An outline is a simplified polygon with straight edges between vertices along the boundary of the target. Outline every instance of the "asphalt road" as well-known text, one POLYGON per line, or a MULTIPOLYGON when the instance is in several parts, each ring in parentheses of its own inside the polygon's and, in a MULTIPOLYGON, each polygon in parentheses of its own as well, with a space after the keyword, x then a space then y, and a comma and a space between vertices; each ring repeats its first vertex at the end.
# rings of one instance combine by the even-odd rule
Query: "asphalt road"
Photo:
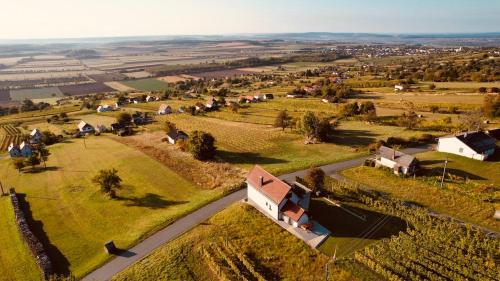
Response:
MULTIPOLYGON (((242 189, 213 202, 178 220, 141 242, 134 247, 121 253, 101 267, 92 272, 82 279, 85 281, 103 281, 108 280, 134 263, 145 257, 162 245, 178 237, 189 230, 203 222, 230 205, 245 198, 246 198, 246 189, 242 189)), ((368 156, 322 166, 320 168, 324 170, 327 175, 333 175, 337 172, 346 169, 361 165, 366 159, 374 156, 368 156)), ((304 170, 280 176, 280 179, 294 181, 296 176, 304 177, 308 170, 304 170)), ((413 154, 428 151, 429 147, 421 147, 419 148, 412 148, 401 150, 406 153, 413 154)))

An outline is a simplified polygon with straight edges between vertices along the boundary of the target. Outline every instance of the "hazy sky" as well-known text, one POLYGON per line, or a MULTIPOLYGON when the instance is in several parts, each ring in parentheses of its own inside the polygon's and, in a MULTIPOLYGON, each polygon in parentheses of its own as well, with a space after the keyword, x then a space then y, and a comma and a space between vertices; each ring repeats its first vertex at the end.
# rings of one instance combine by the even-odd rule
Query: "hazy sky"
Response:
POLYGON ((0 39, 47 38, 94 37, 113 36, 150 35, 262 33, 323 31, 329 32, 423 33, 428 32, 500 32, 500 0, 0 0, 0 39))

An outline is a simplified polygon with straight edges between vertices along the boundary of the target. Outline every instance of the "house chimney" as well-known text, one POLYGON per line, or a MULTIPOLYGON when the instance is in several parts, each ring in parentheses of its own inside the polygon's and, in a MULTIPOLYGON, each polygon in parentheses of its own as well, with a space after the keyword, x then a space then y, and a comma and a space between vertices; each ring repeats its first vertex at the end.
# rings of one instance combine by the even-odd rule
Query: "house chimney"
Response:
POLYGON ((259 187, 262 187, 264 184, 264 178, 265 177, 261 176, 259 178, 259 187))

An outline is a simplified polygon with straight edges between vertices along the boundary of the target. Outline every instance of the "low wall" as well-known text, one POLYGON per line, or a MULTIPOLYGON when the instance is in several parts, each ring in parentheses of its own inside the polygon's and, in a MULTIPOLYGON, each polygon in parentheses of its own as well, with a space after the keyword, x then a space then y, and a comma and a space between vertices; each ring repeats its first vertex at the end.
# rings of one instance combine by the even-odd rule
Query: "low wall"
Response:
POLYGON ((18 198, 16 193, 14 189, 10 189, 10 194, 11 200, 15 214, 16 221, 20 232, 24 240, 27 244, 36 260, 38 265, 41 270, 44 277, 47 281, 49 279, 53 272, 52 264, 49 258, 44 249, 43 245, 32 232, 29 227, 26 221, 25 214, 20 206, 18 198))

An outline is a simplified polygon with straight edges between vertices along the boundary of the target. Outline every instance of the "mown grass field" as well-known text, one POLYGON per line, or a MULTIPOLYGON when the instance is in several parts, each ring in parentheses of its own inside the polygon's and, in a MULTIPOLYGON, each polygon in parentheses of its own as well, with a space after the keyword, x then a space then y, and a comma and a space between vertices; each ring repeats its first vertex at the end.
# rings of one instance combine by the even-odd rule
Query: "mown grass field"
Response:
POLYGON ((149 78, 145 79, 129 80, 120 81, 120 83, 127 86, 138 90, 147 92, 152 91, 160 91, 165 90, 170 88, 168 84, 164 82, 154 78, 149 78))
POLYGON ((500 82, 425 82, 421 84, 435 84, 437 89, 441 88, 450 89, 469 89, 474 90, 475 93, 479 87, 484 87, 488 89, 492 87, 500 87, 500 82))
POLYGON ((500 223, 493 218, 494 210, 499 207, 497 203, 491 203, 483 201, 481 194, 483 188, 487 186, 498 186, 500 182, 500 162, 482 162, 454 155, 435 152, 429 152, 416 155, 424 169, 424 176, 414 178, 401 178, 384 169, 364 167, 359 167, 343 171, 342 174, 347 177, 370 187, 390 194, 401 199, 425 206, 433 210, 454 216, 465 221, 481 225, 497 231, 500 230, 500 223), (448 157, 449 163, 444 188, 439 187, 444 161, 448 157))
MULTIPOLYGON (((19 174, 12 165, 10 159, 0 160, 0 173, 4 186, 15 187, 19 194, 24 194, 32 220, 33 229, 36 234, 48 246, 48 251, 59 273, 70 273, 80 277, 109 258, 103 251, 103 242, 114 240, 118 248, 128 248, 146 235, 221 195, 221 190, 202 190, 156 161, 140 152, 112 140, 106 136, 86 138, 85 145, 82 139, 71 140, 66 143, 57 144, 50 147, 51 154, 47 163, 47 170, 41 168, 31 173, 28 167, 25 172, 19 174), (122 188, 118 193, 118 199, 112 200, 105 197, 91 180, 100 169, 116 168, 123 181, 122 188)), ((14 255, 11 259, 17 259, 14 255)))
MULTIPOLYGON (((215 272, 219 270, 230 280, 241 280, 242 275, 249 280, 256 280, 256 274, 249 274, 248 268, 251 267, 266 280, 321 280, 324 276, 324 266, 328 260, 328 257, 311 248, 303 242, 265 217, 252 207, 245 204, 234 204, 179 238, 161 247, 152 254, 113 278, 114 281, 135 280, 219 280, 215 272), (221 253, 234 263, 240 270, 240 274, 228 265, 221 253), (205 250, 211 253, 208 257, 203 253, 205 250)), ((354 280, 356 272, 350 274, 341 263, 330 269, 329 280, 354 280)))
POLYGON ((314 165, 320 165, 348 159, 363 155, 365 151, 359 151, 353 147, 331 143, 326 143, 311 145, 303 145, 303 136, 268 126, 247 123, 227 121, 213 118, 193 116, 185 114, 174 114, 166 116, 159 117, 157 125, 159 129, 164 120, 168 120, 176 124, 177 128, 190 132, 197 130, 209 132, 215 137, 218 150, 218 157, 223 161, 248 169, 257 164, 261 165, 273 173, 281 174, 310 167, 314 165))
POLYGON ((2 244, 0 254, 0 280, 10 281, 11 280, 17 280, 36 281, 41 280, 41 274, 31 253, 28 247, 22 238, 18 230, 12 205, 10 201, 10 197, 6 196, 4 197, 0 197, 0 237, 2 237, 2 244))

